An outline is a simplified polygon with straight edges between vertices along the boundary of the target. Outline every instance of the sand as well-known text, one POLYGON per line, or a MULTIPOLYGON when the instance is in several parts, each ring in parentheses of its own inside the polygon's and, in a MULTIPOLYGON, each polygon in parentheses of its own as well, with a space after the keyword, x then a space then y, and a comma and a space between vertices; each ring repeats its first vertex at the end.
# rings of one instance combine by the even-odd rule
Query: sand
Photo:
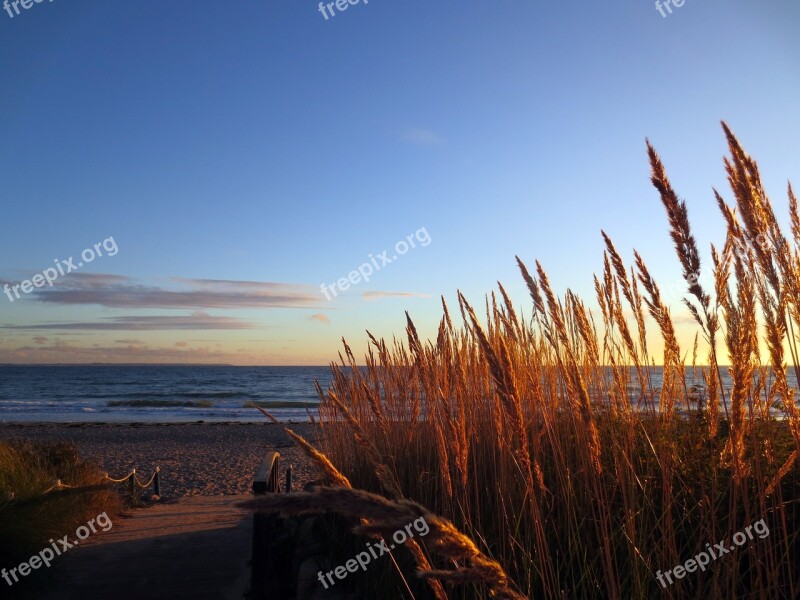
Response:
MULTIPOLYGON (((149 480, 156 466, 161 467, 162 497, 242 494, 249 493, 257 467, 269 451, 278 451, 281 455, 281 476, 283 481, 289 463, 293 466, 293 490, 297 491, 306 483, 317 478, 316 470, 280 426, 272 424, 209 423, 173 424, 135 424, 0 424, 0 440, 18 438, 39 441, 67 440, 75 443, 82 458, 97 465, 112 477, 121 478, 136 466, 141 481, 149 480)), ((313 443, 315 439, 313 426, 309 423, 296 423, 287 425, 313 443)))

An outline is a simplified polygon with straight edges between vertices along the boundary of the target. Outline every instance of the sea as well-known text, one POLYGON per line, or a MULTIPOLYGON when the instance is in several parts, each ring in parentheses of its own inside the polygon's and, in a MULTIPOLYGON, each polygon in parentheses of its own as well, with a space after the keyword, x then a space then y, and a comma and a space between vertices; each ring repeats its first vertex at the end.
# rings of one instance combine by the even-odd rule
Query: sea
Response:
POLYGON ((318 397, 313 383, 316 379, 325 389, 331 381, 330 367, 156 366, 24 366, 0 365, 0 422, 257 422, 263 422, 267 419, 254 406, 263 406, 280 421, 309 421, 309 412, 316 418, 318 397))
MULTIPOLYGON (((306 421, 318 417, 315 379, 325 390, 331 383, 330 367, 247 367, 225 366, 120 366, 102 365, 80 366, 26 366, 0 365, 0 422, 126 422, 159 423, 184 422, 264 422, 266 418, 254 407, 262 406, 280 421, 306 421)), ((702 384, 699 374, 686 368, 686 387, 702 384)), ((662 369, 655 367, 651 372, 653 387, 660 388, 662 369)), ((732 382, 723 366, 723 387, 728 395, 732 382)), ((627 391, 633 403, 639 396, 639 388, 631 386, 627 391)), ((790 370, 788 375, 789 385, 797 390, 795 374, 790 370)))

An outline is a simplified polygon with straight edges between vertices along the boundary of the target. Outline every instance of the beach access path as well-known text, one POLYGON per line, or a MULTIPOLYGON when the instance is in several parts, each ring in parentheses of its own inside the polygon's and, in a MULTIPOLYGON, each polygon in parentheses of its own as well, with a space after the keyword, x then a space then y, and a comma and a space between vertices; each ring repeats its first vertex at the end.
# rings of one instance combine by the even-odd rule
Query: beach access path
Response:
POLYGON ((111 530, 94 534, 58 559, 58 580, 50 593, 42 600, 126 600, 153 599, 241 600, 249 585, 253 514, 240 508, 236 504, 253 497, 246 495, 224 496, 194 496, 163 500, 148 508, 131 510, 122 516, 116 517, 111 530))
MULTIPOLYGON (((140 423, 120 424, 0 424, 0 439, 75 443, 81 457, 117 478, 125 476, 134 466, 146 481, 157 465, 161 469, 162 498, 147 508, 135 508, 113 518, 113 526, 108 532, 98 531, 53 562, 53 586, 46 595, 37 596, 36 600, 178 600, 186 598, 205 600, 241 599, 249 586, 253 514, 236 505, 253 497, 250 492, 256 469, 270 451, 281 453, 281 474, 291 464, 295 491, 317 476, 314 468, 281 426, 271 424, 207 423, 167 424, 140 423)), ((313 426, 307 422, 287 425, 314 443, 317 439, 313 426)))

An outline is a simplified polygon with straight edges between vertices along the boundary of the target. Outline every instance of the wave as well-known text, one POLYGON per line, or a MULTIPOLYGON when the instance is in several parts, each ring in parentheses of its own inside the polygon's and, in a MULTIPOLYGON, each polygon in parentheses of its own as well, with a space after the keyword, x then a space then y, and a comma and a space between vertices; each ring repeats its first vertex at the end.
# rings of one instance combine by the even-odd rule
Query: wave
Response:
POLYGON ((243 406, 245 408, 263 408, 267 409, 272 408, 319 408, 319 402, 287 401, 246 401, 243 406))
MULTIPOLYGON (((113 394, 113 398, 137 398, 141 399, 154 398, 193 398, 220 399, 253 396, 245 392, 220 391, 216 392, 195 392, 165 391, 161 392, 137 391, 138 392, 120 393, 113 394)), ((96 398, 103 397, 96 394, 76 394, 68 396, 72 398, 96 398)))
POLYGON ((107 403, 108 407, 128 407, 151 408, 186 407, 187 408, 214 408, 213 402, 207 400, 195 401, 191 401, 165 400, 161 401, 157 400, 114 400, 107 403))

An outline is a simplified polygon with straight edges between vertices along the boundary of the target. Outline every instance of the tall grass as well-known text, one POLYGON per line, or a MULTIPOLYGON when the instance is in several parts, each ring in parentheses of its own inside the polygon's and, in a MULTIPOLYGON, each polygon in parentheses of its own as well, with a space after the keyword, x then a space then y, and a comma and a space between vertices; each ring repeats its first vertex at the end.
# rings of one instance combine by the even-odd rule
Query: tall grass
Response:
MULTIPOLYGON (((105 511, 111 519, 122 507, 121 497, 112 489, 100 486, 103 474, 95 467, 81 461, 74 445, 64 442, 41 444, 24 441, 0 442, 0 566, 10 570, 51 544, 48 539, 60 538, 68 534, 72 540, 76 528, 105 511), (67 487, 60 491, 54 489, 57 480, 67 487)), ((27 577, 14 586, 15 593, 37 588, 40 584, 35 577, 27 577)), ((7 582, 0 582, 5 589, 7 582)))
MULTIPOLYGON (((464 584, 449 591, 452 597, 476 598, 518 592, 532 598, 771 598, 800 596, 798 451, 800 447, 800 418, 786 370, 797 370, 797 335, 800 329, 800 222, 796 197, 789 187, 791 234, 785 238, 754 163, 724 123, 730 154, 724 161, 735 204, 714 193, 728 228, 723 246, 712 248, 713 289, 704 289, 699 252, 684 203, 677 198, 657 152, 647 143, 653 183, 662 201, 687 288, 686 303, 698 332, 691 349, 680 346, 675 321, 643 258, 636 252, 629 268, 606 233, 602 273, 594 278, 595 310, 570 291, 558 298, 539 262, 531 269, 517 259, 534 307, 528 316, 515 307, 502 285, 487 299, 482 318, 464 296, 458 295, 459 325, 445 302, 436 340, 422 340, 409 317, 405 342, 371 339, 365 367, 360 367, 346 342, 329 389, 320 391, 323 450, 329 465, 351 486, 387 497, 393 511, 409 504, 446 518, 451 535, 466 535, 482 558, 497 565, 495 571, 474 563, 468 554, 442 552, 447 541, 421 542, 430 565, 419 568, 439 580, 464 584), (662 590, 654 573, 668 570, 737 532, 763 518, 771 535, 752 541, 662 590), (699 396, 687 385, 687 368, 703 379, 706 394, 699 396), (663 350, 654 354, 654 334, 663 350)), ((350 493, 349 501, 337 496, 336 509, 381 522, 369 499, 350 493)), ((332 497, 319 494, 301 501, 312 505, 332 497)), ((399 519, 387 517, 385 530, 399 519)))

